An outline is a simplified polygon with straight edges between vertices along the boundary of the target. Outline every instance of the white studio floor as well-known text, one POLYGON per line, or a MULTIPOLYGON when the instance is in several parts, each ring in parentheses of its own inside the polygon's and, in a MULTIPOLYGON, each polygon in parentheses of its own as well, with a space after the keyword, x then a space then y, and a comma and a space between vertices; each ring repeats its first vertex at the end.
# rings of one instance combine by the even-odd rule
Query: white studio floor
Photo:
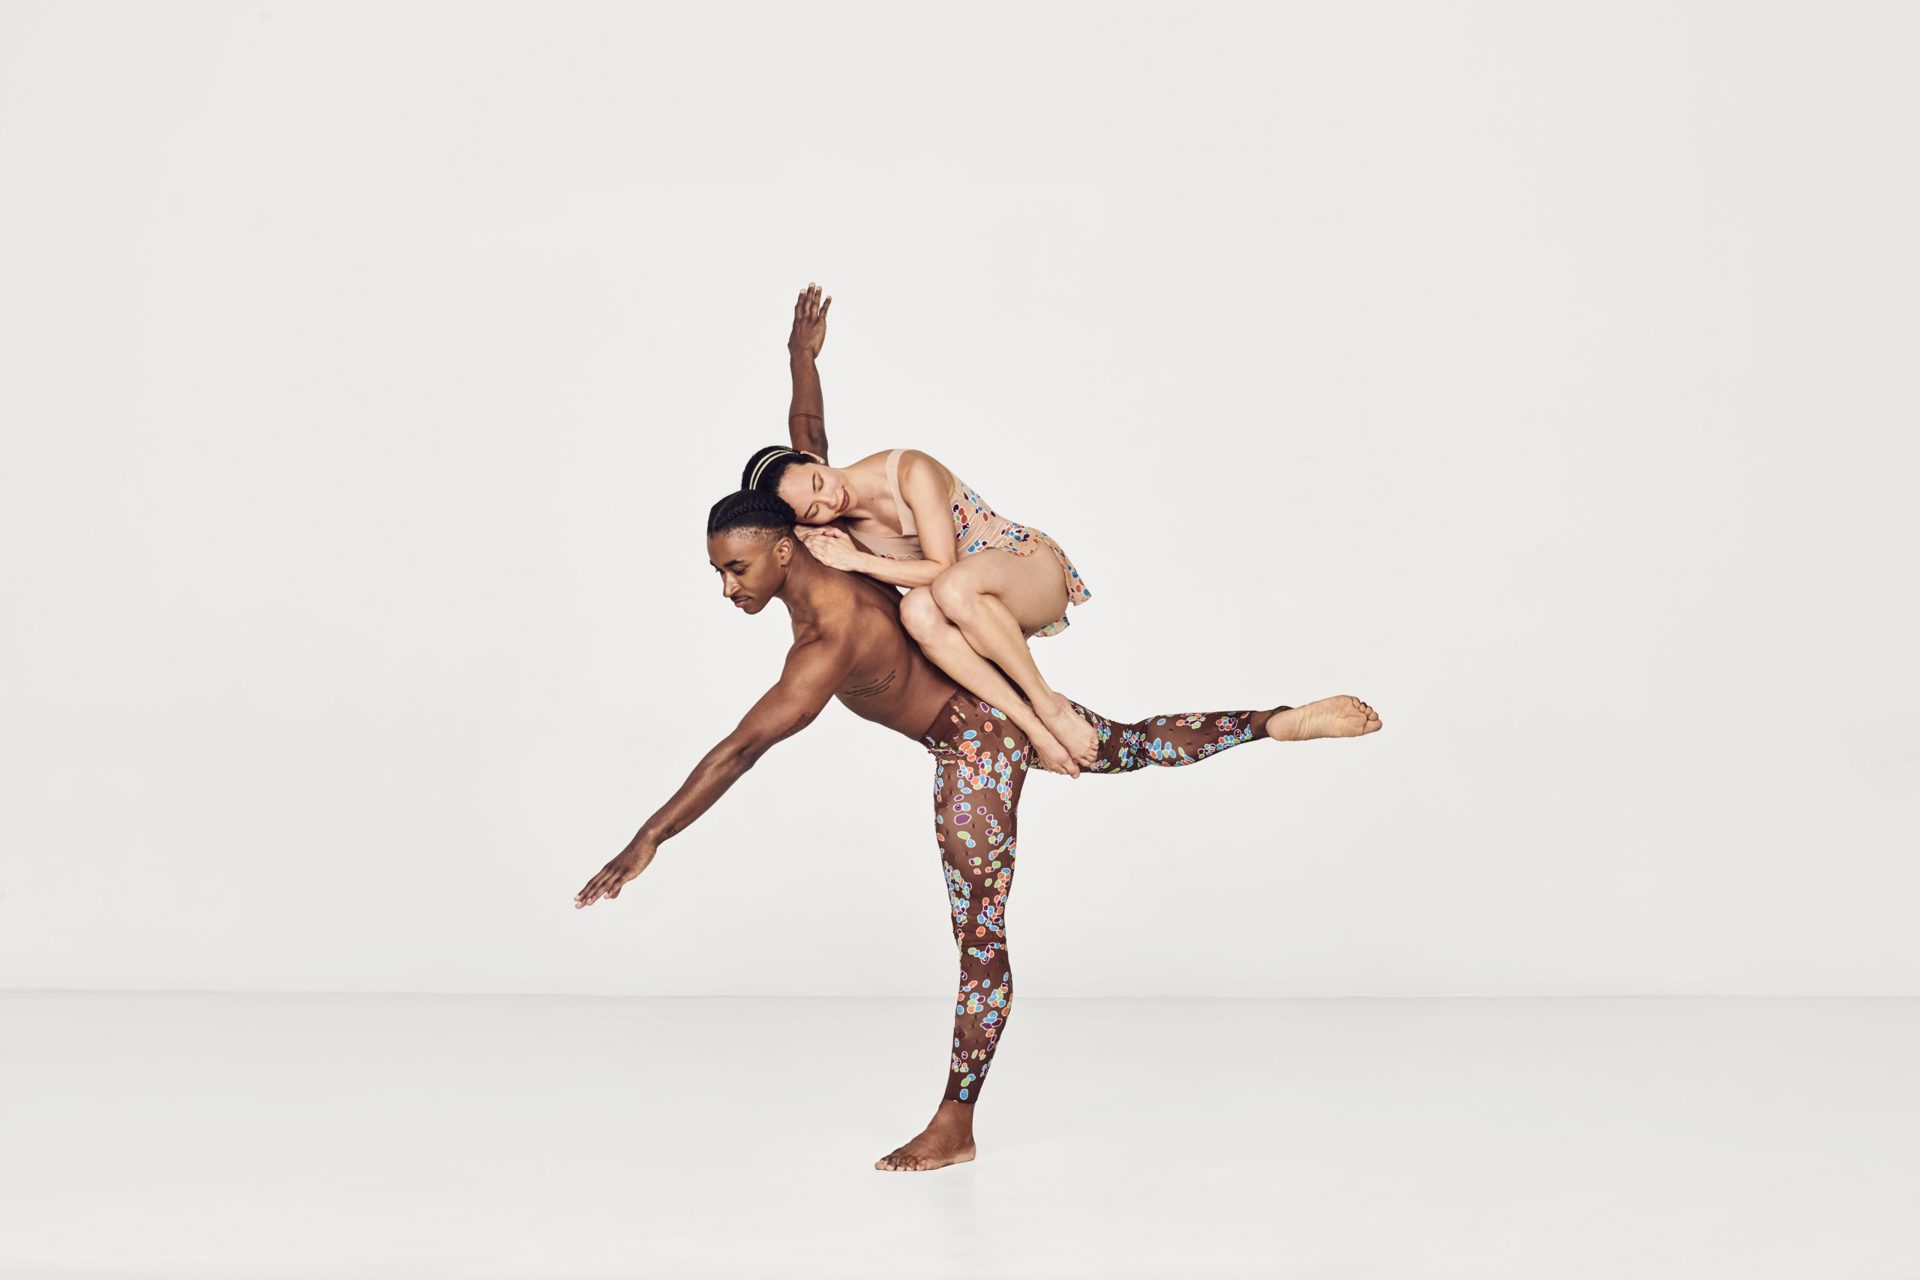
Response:
POLYGON ((661 1000, 549 997, 0 993, 0 1277, 44 1277, 526 1277, 1207 1277, 1832 1280, 1920 1277, 1920 999, 1020 1000, 978 1118, 979 1160, 934 1174, 879 1174, 870 1163, 918 1130, 939 1098, 947 1015, 939 1000, 661 1000))

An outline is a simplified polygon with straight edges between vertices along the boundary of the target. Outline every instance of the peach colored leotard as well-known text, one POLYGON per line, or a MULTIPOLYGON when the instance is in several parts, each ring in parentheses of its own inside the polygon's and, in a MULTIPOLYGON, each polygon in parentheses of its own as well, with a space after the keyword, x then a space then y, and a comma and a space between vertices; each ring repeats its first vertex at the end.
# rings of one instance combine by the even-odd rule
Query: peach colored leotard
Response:
MULTIPOLYGON (((948 495, 957 556, 966 556, 985 550, 1002 550, 1017 556, 1030 555, 1043 545, 1058 559, 1064 576, 1069 605, 1083 604, 1091 595, 1081 576, 1058 543, 1041 530, 1015 522, 994 512, 979 494, 949 471, 951 479, 948 495)), ((911 509, 902 497, 898 477, 899 459, 904 450, 896 449, 887 458, 888 481, 902 528, 900 536, 866 530, 850 535, 867 550, 890 559, 926 559, 911 509)), ((1070 624, 1064 613, 1062 617, 1034 634, 1039 637, 1057 634, 1070 624)))

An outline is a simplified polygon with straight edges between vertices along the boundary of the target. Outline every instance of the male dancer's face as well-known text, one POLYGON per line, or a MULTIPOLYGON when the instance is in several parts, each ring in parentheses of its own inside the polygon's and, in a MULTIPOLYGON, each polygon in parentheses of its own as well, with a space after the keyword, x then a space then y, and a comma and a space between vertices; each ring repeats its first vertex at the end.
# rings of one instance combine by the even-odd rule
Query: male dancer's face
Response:
POLYGON ((796 547, 791 534, 764 529, 734 529, 711 535, 708 539, 709 561, 720 576, 724 596, 738 608, 749 614, 757 614, 784 586, 796 547))

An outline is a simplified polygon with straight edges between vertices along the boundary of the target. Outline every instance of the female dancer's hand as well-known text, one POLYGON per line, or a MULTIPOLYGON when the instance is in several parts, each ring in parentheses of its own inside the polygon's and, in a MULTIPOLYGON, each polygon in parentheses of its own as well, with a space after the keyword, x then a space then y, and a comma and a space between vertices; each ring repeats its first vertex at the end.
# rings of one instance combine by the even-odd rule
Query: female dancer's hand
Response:
POLYGON ((850 571, 861 571, 865 554, 842 529, 826 526, 799 526, 797 531, 802 543, 815 558, 828 567, 850 571))
POLYGON ((830 296, 822 298, 821 287, 814 282, 799 294, 795 307, 793 324, 788 343, 790 353, 795 356, 804 355, 810 358, 817 358, 823 346, 826 330, 826 317, 831 300, 830 296))
POLYGON ((601 869, 575 897, 576 909, 591 905, 601 897, 616 899, 625 884, 646 869, 657 852, 657 846, 637 842, 630 845, 601 869))

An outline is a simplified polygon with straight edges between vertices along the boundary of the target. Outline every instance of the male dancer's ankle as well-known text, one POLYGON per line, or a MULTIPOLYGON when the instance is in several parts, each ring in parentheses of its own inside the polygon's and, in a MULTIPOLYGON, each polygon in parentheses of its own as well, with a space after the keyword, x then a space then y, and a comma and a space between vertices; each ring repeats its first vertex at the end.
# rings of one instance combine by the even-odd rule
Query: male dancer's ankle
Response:
POLYGON ((1255 738, 1268 737, 1278 741, 1292 741, 1293 720, 1282 720, 1279 724, 1274 723, 1275 718, 1296 709, 1283 705, 1266 712, 1255 714, 1258 723, 1251 726, 1255 738))

